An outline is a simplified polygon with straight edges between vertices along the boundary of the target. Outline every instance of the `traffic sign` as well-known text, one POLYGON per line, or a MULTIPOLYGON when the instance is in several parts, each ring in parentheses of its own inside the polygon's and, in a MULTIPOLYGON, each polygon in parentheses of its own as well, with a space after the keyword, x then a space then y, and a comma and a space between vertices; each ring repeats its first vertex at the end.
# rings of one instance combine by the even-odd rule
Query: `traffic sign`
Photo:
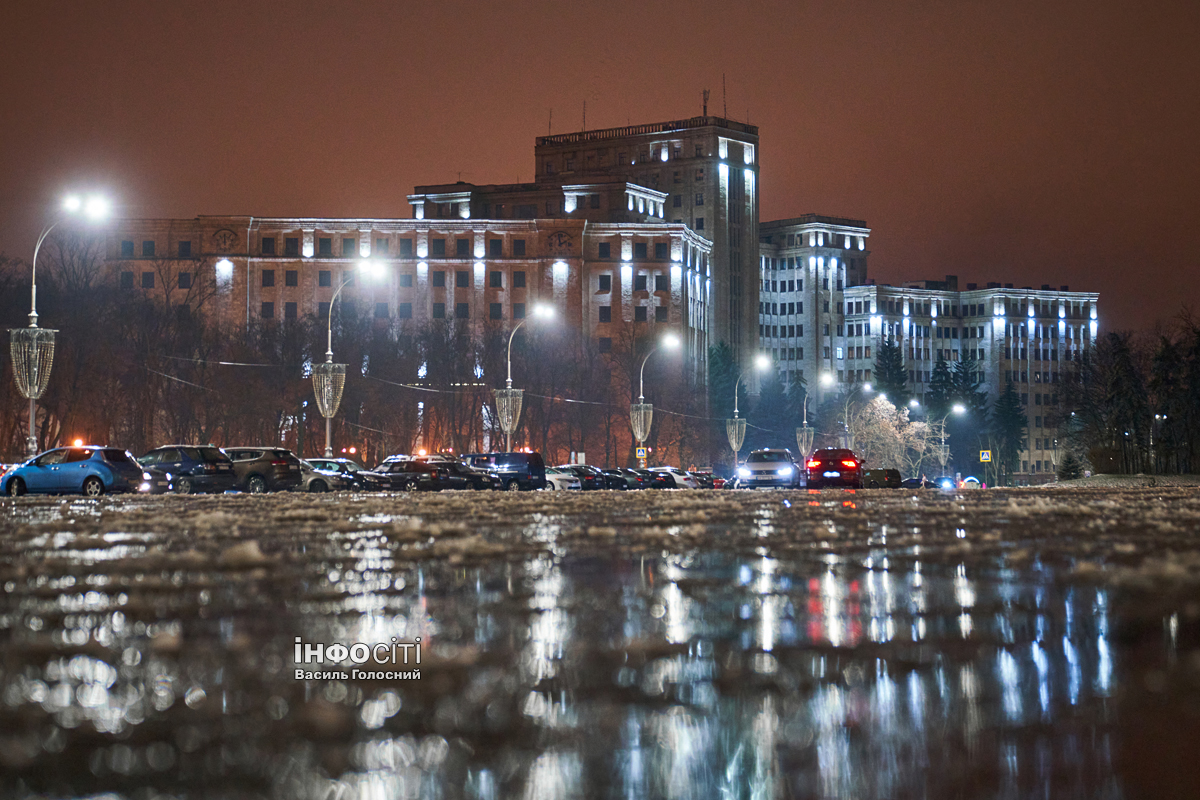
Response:
POLYGON ((647 447, 636 447, 636 458, 640 460, 645 460, 647 457, 647 447))
POLYGON ((991 462, 992 458, 992 452, 989 450, 980 450, 980 462, 991 462))

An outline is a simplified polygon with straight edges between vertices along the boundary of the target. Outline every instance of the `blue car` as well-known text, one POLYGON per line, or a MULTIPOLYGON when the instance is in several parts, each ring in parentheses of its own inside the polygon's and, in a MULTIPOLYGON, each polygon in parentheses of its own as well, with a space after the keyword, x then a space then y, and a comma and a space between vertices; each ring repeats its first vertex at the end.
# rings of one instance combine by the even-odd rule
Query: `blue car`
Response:
POLYGON ((171 445, 156 448, 136 460, 151 473, 158 471, 173 475, 175 489, 182 494, 205 492, 224 492, 236 488, 237 480, 232 461, 224 452, 215 446, 171 445))
POLYGON ((152 474, 144 470, 126 450, 109 447, 85 446, 52 449, 5 473, 0 480, 0 492, 8 496, 18 496, 28 493, 56 494, 61 493, 79 493, 94 497, 110 492, 138 492, 147 493, 161 490, 158 484, 164 482, 165 476, 152 474))

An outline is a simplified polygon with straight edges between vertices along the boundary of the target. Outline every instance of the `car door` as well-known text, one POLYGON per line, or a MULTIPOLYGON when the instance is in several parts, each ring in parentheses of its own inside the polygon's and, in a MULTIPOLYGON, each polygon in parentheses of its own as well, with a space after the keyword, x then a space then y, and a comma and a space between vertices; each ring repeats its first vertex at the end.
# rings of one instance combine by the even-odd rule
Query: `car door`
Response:
MULTIPOLYGON (((90 474, 95 474, 99 471, 91 461, 93 451, 76 448, 68 450, 62 464, 52 469, 54 487, 49 491, 64 492, 72 492, 81 490, 85 478, 90 474)), ((105 483, 107 489, 109 482, 106 478, 105 483)))
POLYGON ((159 470, 177 475, 191 470, 184 468, 183 461, 184 457, 179 448, 165 448, 158 451, 158 456, 154 465, 159 470))
POLYGON ((67 450, 63 449, 49 451, 38 457, 26 467, 21 469, 22 476, 28 492, 47 492, 54 491, 52 487, 56 478, 60 467, 67 454, 67 450))

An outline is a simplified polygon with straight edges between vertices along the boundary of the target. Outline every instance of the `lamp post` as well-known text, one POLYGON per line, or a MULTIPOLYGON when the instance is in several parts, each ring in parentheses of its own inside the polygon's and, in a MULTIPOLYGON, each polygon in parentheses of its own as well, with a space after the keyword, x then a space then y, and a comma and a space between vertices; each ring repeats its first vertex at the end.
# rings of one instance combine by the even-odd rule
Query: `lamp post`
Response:
MULTIPOLYGON (((332 339, 332 316, 335 304, 342 290, 354 280, 354 271, 340 283, 331 298, 327 320, 327 345, 325 363, 314 365, 312 375, 315 399, 320 412, 325 418, 325 458, 333 457, 331 422, 339 407, 345 383, 346 364, 333 362, 332 339)), ((370 260, 359 261, 358 269, 369 277, 376 278, 382 275, 382 266, 370 260)))
MULTIPOLYGON (((507 367, 506 388, 502 390, 494 390, 500 426, 506 437, 506 452, 512 452, 511 438, 516 429, 522 408, 523 390, 512 388, 511 365, 511 348, 516 333, 530 318, 526 317, 512 329, 508 343, 506 359, 507 367)), ((554 317, 554 308, 544 304, 539 304, 532 307, 533 317, 547 319, 554 317)))
POLYGON ((766 370, 771 364, 770 357, 760 353, 755 357, 752 365, 741 371, 734 385, 734 406, 732 419, 726 419, 726 426, 727 438, 734 455, 736 468, 740 449, 744 442, 746 426, 746 420, 739 417, 738 400, 738 387, 745 375, 752 370, 761 372, 766 370))
POLYGON ((960 415, 966 413, 966 409, 964 405, 957 403, 952 406, 950 411, 941 419, 939 426, 941 441, 938 452, 938 458, 941 468, 941 476, 945 478, 946 472, 946 465, 949 459, 949 452, 946 443, 946 422, 951 415, 960 415))
POLYGON ((54 228, 67 219, 81 213, 91 220, 99 220, 108 215, 109 202, 101 196, 93 196, 85 200, 77 195, 71 195, 63 200, 60 214, 41 231, 36 243, 31 266, 31 308, 28 328, 10 329, 10 350, 14 368, 14 377, 20 394, 29 400, 29 422, 26 453, 31 457, 37 454, 36 419, 36 402, 43 394, 48 384, 54 357, 56 330, 39 328, 36 307, 36 265, 41 246, 54 228))
MULTIPOLYGON (((631 427, 639 449, 643 447, 651 428, 653 412, 653 405, 644 402, 644 369, 647 361, 657 350, 664 346, 673 349, 679 347, 680 343, 679 337, 672 333, 666 333, 658 342, 643 358, 639 372, 639 395, 637 403, 631 404, 630 411, 631 427)), ((639 467, 646 468, 646 458, 639 458, 639 467)))

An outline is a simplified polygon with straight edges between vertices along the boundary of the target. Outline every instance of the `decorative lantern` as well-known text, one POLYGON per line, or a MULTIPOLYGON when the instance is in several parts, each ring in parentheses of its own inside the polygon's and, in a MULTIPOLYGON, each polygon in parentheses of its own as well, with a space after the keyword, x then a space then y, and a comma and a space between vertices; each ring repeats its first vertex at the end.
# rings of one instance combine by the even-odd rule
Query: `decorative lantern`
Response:
POLYGON ((811 452, 815 433, 815 429, 810 426, 796 427, 796 439, 800 457, 805 460, 811 452))
POLYGON ((726 430, 728 441, 737 461, 738 454, 744 442, 746 427, 746 420, 743 418, 734 418, 726 420, 726 430))
MULTIPOLYGON (((639 447, 643 446, 650 433, 653 414, 653 405, 646 403, 635 403, 630 405, 630 418, 632 430, 639 447)), ((641 466, 645 467, 645 459, 640 459, 641 466)))
POLYGON ((523 390, 507 388, 494 390, 498 417, 501 429, 506 437, 506 450, 512 452, 511 439, 517 428, 522 409, 523 397, 523 390))
POLYGON ((346 365, 326 362, 313 365, 312 377, 316 402, 320 412, 326 419, 326 438, 325 457, 332 457, 331 428, 331 418, 337 413, 345 384, 346 365))

